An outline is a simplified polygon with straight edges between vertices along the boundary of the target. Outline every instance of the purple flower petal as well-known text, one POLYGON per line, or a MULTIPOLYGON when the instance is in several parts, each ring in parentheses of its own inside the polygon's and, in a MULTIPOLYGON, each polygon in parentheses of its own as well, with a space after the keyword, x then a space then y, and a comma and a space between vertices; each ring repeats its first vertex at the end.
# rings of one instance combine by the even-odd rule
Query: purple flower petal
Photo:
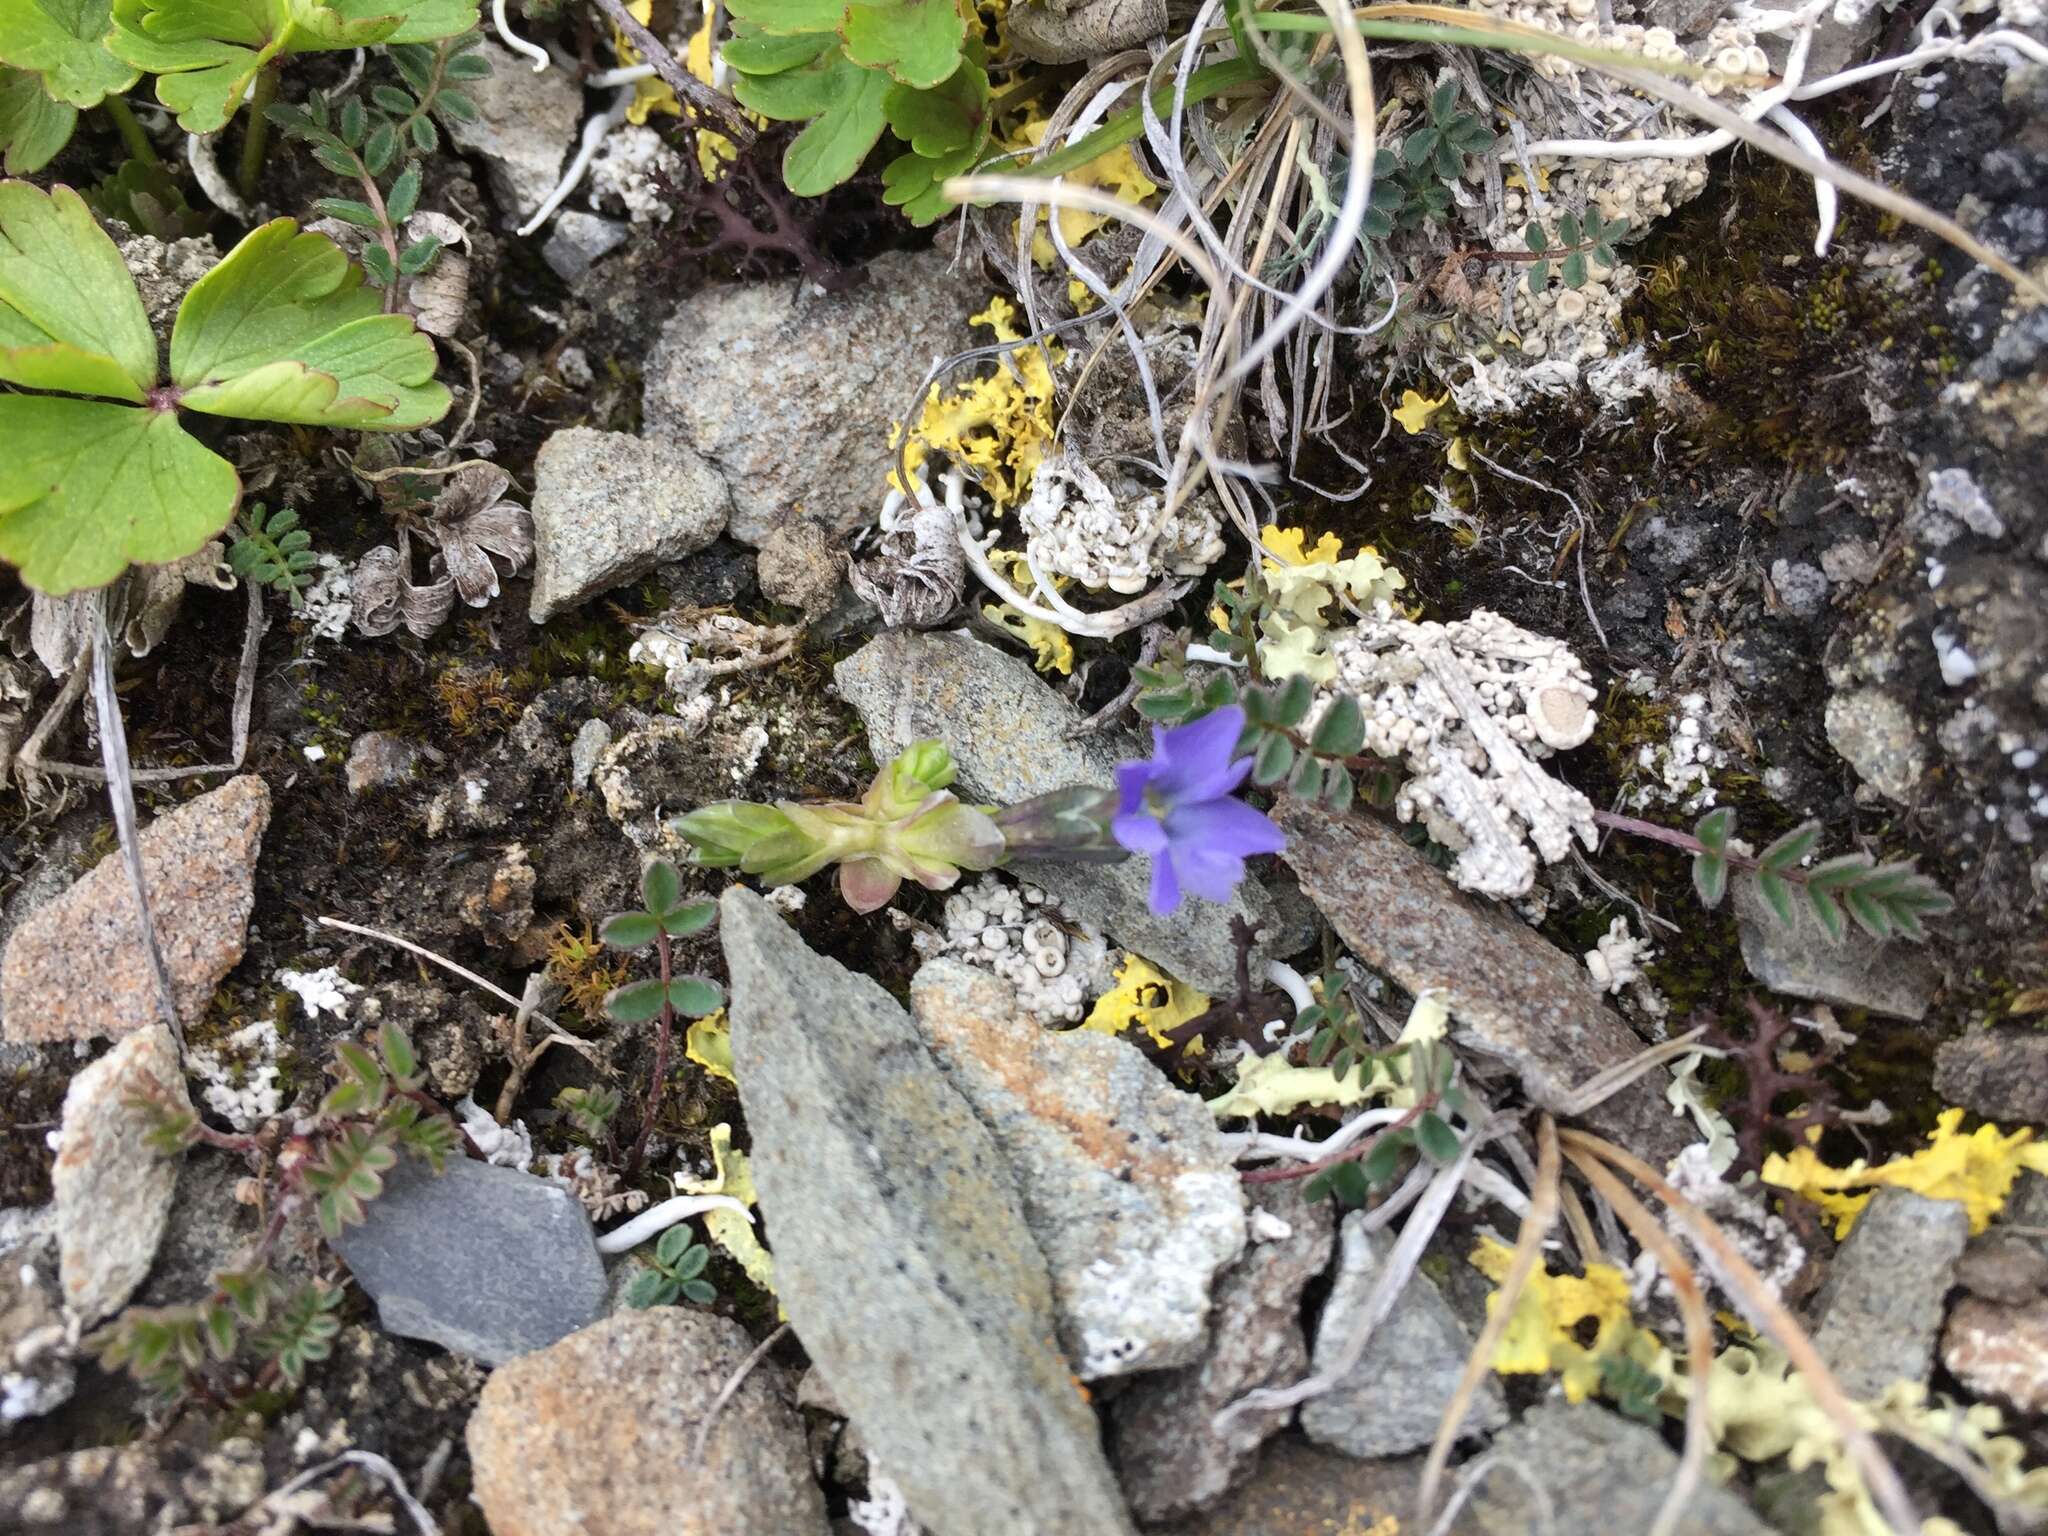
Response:
POLYGON ((1159 773, 1157 765, 1149 761, 1123 763, 1115 770, 1119 797, 1119 814, 1129 814, 1143 810, 1145 793, 1159 773))
POLYGON ((1157 817, 1147 812, 1140 811, 1127 814, 1116 814, 1111 821, 1112 833, 1120 845, 1133 852, 1149 856, 1156 856, 1167 850, 1169 837, 1167 826, 1157 817))
POLYGON ((1188 891, 1218 904, 1227 903, 1244 874, 1244 860, 1236 853, 1204 845, 1180 843, 1175 846, 1171 855, 1178 880, 1188 891))
POLYGON ((1285 847, 1285 836, 1262 812, 1236 799, 1214 799, 1172 807, 1165 821, 1165 834, 1176 847, 1214 850, 1240 856, 1278 852, 1285 847))
POLYGON ((1167 730, 1155 729, 1154 788, 1169 801, 1207 800, 1233 791, 1249 772, 1250 760, 1235 758, 1236 745, 1244 725, 1243 709, 1231 704, 1193 722, 1167 730))
POLYGON ((1149 897, 1150 909, 1157 915, 1169 915, 1177 909, 1181 900, 1181 893, 1176 875, 1173 855, 1167 851, 1154 859, 1149 897))

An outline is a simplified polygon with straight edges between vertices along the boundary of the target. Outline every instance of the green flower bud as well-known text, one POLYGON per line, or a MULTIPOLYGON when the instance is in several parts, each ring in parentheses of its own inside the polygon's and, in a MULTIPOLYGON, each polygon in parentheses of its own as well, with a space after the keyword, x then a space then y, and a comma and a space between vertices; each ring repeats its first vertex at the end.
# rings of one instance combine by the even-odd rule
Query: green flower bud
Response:
POLYGON ((742 864, 758 843, 791 832, 790 818, 773 806, 737 800, 708 804, 670 822, 671 829, 692 845, 694 862, 703 867, 729 867, 742 864))

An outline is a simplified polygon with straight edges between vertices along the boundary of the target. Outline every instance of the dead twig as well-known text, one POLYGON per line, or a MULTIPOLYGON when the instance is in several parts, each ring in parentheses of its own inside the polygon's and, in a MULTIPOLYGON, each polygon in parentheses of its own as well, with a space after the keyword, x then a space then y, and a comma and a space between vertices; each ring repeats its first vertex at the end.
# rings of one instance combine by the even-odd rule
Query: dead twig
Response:
POLYGON ((653 33, 633 16, 621 0, 596 0, 597 4, 659 77, 683 100, 717 120, 720 130, 742 148, 750 147, 758 137, 755 130, 735 104, 687 72, 671 52, 653 33))

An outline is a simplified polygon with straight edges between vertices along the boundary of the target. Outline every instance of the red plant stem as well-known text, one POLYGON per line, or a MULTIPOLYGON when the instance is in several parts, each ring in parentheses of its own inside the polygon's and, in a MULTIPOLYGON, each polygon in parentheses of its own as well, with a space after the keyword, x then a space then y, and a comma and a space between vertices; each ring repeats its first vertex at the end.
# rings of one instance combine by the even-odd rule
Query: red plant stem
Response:
POLYGON ((1386 1136, 1411 1126, 1437 1103, 1437 1096, 1430 1093, 1397 1120, 1373 1134, 1329 1157, 1307 1164, 1278 1166, 1247 1171, 1240 1175, 1246 1185, 1272 1183, 1308 1178, 1342 1163, 1363 1158, 1386 1136))
POLYGON ((663 996, 659 1020, 652 1080, 643 1117, 626 1173, 627 1181, 637 1177, 643 1164, 644 1155, 663 1091, 672 1038, 674 1015, 668 996, 671 974, 671 952, 669 935, 657 928, 656 939, 663 996))
MULTIPOLYGON (((1697 837, 1677 829, 1595 808, 1593 815, 1596 824, 1606 829, 1664 844, 1695 856, 1710 852, 1697 837)), ((1760 859, 1727 849, 1718 855, 1730 866, 1753 871, 1763 870, 1764 866, 1760 859)), ((1808 871, 1794 868, 1779 868, 1772 872, 1789 883, 1801 885, 1808 883, 1808 871)))
POLYGON ((399 268, 400 255, 396 239, 396 230, 376 182, 360 154, 351 149, 351 155, 357 167, 360 184, 379 222, 377 236, 392 265, 392 278, 383 291, 383 312, 388 314, 396 309, 398 286, 403 276, 399 268))

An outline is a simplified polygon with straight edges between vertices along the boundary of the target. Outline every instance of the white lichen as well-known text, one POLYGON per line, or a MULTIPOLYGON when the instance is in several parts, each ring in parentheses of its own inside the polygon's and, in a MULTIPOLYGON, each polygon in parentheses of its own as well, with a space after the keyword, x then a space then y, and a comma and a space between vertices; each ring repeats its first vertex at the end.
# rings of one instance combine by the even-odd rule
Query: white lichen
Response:
MULTIPOLYGON (((1035 886, 1015 884, 989 873, 949 895, 943 907, 944 928, 912 927, 912 944, 921 960, 949 956, 1000 976, 1014 987, 1021 1010, 1047 1027, 1081 1022, 1093 1000, 1111 989, 1120 956, 1091 927, 1070 920, 1035 886)), ((899 926, 911 926, 908 919, 898 917, 899 926)))
POLYGON ((1495 897, 1522 897, 1532 886, 1539 856, 1547 863, 1565 858, 1575 834, 1590 851, 1596 841, 1591 804, 1582 793, 1545 772, 1539 760, 1584 743, 1594 729, 1596 692, 1585 669, 1565 643, 1532 633, 1485 609, 1449 624, 1403 620, 1384 610, 1331 638, 1338 674, 1321 695, 1307 725, 1311 728, 1338 692, 1357 698, 1366 724, 1365 752, 1402 761, 1411 775, 1398 792, 1394 809, 1401 821, 1420 821, 1435 840, 1458 853, 1451 874, 1462 888, 1495 897))
POLYGON ((661 188, 662 177, 678 182, 685 180, 681 160, 651 127, 629 125, 616 128, 606 138, 588 170, 588 193, 591 206, 602 211, 612 206, 622 210, 633 224, 667 223, 674 211, 661 188))
POLYGON ((280 970, 273 977, 283 988, 297 996, 308 1019, 316 1019, 324 1013, 338 1019, 347 1019, 352 998, 363 990, 361 986, 346 979, 338 968, 331 966, 308 972, 280 970))
MULTIPOLYGON (((1628 803, 1637 810, 1656 804, 1673 805, 1686 814, 1706 810, 1717 802, 1712 776, 1729 763, 1729 753, 1715 742, 1714 717, 1707 695, 1697 691, 1680 695, 1673 705, 1670 734, 1665 741, 1646 743, 1637 749, 1637 767, 1642 772, 1627 792, 1628 803)), ((1628 692, 1639 697, 1654 698, 1657 690, 1646 674, 1634 672, 1627 681, 1628 692)))
POLYGON ((285 1045, 272 1021, 260 1019, 211 1042, 187 1045, 186 1072, 198 1081, 202 1102, 239 1132, 248 1133, 281 1113, 283 1101, 279 1062, 285 1045))
POLYGON ((524 1171, 535 1157, 531 1135, 523 1121, 516 1119, 503 1126, 471 1096, 465 1095, 455 1106, 464 1132, 487 1162, 493 1165, 524 1171))
POLYGON ((1191 498, 1170 514, 1161 495, 1130 482, 1112 488, 1094 469, 1064 450, 1040 464, 1033 478, 1031 494, 1017 512, 1026 536, 1026 553, 1032 565, 1045 577, 1067 576, 1089 589, 1136 595, 1166 575, 1199 575, 1224 553, 1219 518, 1203 498, 1191 498))

